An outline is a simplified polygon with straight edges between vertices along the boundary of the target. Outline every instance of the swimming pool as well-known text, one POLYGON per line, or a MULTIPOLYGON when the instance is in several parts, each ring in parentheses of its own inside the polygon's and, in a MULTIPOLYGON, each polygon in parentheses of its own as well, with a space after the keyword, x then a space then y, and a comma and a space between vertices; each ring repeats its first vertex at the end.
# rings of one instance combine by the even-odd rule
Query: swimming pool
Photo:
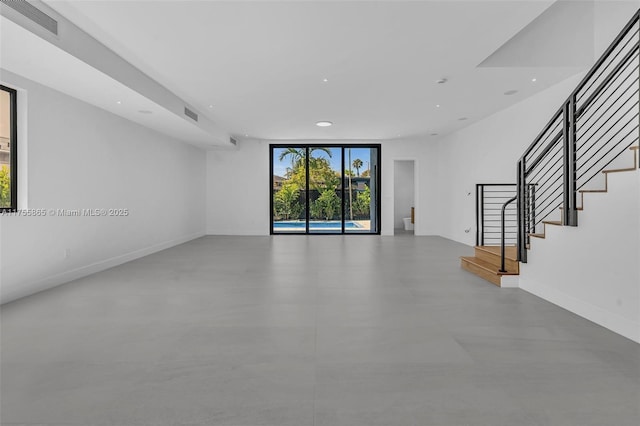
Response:
MULTIPOLYGON (((319 229, 326 230, 341 230, 341 221, 310 221, 309 226, 311 230, 319 229)), ((302 230, 306 228, 306 225, 304 221, 279 221, 273 223, 274 229, 298 229, 302 230)), ((358 229, 363 227, 359 224, 352 221, 345 221, 345 229, 358 229)))

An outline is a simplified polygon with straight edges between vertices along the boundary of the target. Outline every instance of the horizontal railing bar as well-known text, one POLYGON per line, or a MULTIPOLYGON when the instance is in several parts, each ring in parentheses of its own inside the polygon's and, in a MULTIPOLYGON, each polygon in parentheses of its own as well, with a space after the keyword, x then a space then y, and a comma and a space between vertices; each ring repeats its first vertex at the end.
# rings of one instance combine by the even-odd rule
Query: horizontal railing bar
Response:
POLYGON ((550 121, 546 124, 542 132, 535 138, 533 143, 526 149, 524 155, 522 155, 521 160, 524 160, 535 146, 537 145, 539 140, 543 137, 556 120, 562 117, 563 112, 563 108, 560 108, 554 115, 550 121))
POLYGON ((580 179, 595 165, 601 162, 607 158, 611 151, 617 148, 618 146, 631 143, 638 139, 638 136, 632 136, 638 129, 636 125, 631 131, 624 135, 624 137, 615 142, 602 146, 601 148, 607 147, 607 151, 601 156, 597 157, 593 156, 589 158, 580 164, 576 170, 578 172, 583 172, 578 174, 576 178, 580 179), (630 139, 630 135, 632 139, 630 139), (631 140, 631 142, 627 141, 631 140))
POLYGON ((620 48, 613 58, 612 58, 606 66, 602 67, 600 72, 597 77, 593 78, 589 87, 585 89, 580 96, 576 91, 576 101, 579 103, 582 99, 589 91, 598 80, 605 72, 609 66, 615 63, 615 61, 621 53, 623 53, 629 44, 629 43, 633 41, 634 37, 639 33, 637 29, 628 39, 623 46, 617 46, 616 45, 616 49, 620 47, 620 48))
MULTIPOLYGON (((581 149, 577 152, 581 154, 576 156, 576 161, 578 161, 584 157, 589 151, 592 147, 597 145, 598 142, 612 131, 620 121, 628 115, 638 103, 637 100, 633 105, 618 118, 612 125, 605 129, 602 135, 599 136, 593 144, 588 145, 588 141, 589 143, 597 133, 597 131, 584 141, 583 140, 579 148, 585 148, 583 147, 589 146, 587 150, 581 149)), ((623 125, 614 135, 614 136, 632 122, 633 117, 623 125)), ((606 124, 611 122, 608 120, 601 127, 601 128, 606 124)))
POLYGON ((541 190, 544 191, 544 189, 547 185, 549 183, 553 184, 557 178, 553 179, 549 176, 548 176, 551 171, 551 176, 553 176, 559 171, 563 170, 563 165, 560 163, 555 163, 548 168, 544 169, 545 171, 538 180, 540 183, 541 190))
POLYGON ((551 141, 545 148, 539 156, 534 160, 532 164, 528 166, 525 172, 525 177, 529 174, 544 157, 554 147, 557 142, 561 140, 563 136, 563 132, 561 130, 551 141))
MULTIPOLYGON (((603 144, 601 148, 596 151, 590 158, 594 155, 601 151, 602 147, 606 146, 610 142, 623 130, 627 127, 628 124, 632 123, 634 118, 638 117, 639 113, 636 113, 619 129, 603 144)), ((584 157, 593 147, 597 146, 597 143, 593 143, 592 145, 579 156, 577 156, 576 161, 578 161, 584 157)), ((617 124, 618 120, 615 124, 617 124)), ((638 104, 638 102, 635 103, 638 104)))
MULTIPOLYGON (((621 98, 627 94, 629 89, 632 88, 638 79, 637 74, 638 65, 636 65, 629 73, 625 78, 615 89, 610 92, 608 97, 602 99, 598 99, 599 106, 594 110, 587 116, 586 114, 577 118, 577 122, 582 123, 589 123, 592 119, 600 110, 603 106, 607 105, 611 98, 613 98, 615 94, 623 85, 631 80, 635 74, 636 78, 631 81, 628 85, 617 97, 614 101, 610 102, 610 104, 614 104, 618 102, 621 98)), ((576 129, 580 131, 585 124, 582 124, 576 129)))
MULTIPOLYGON (((611 121, 611 118, 605 120, 585 141, 584 138, 586 137, 587 133, 591 128, 588 129, 587 132, 578 135, 578 142, 582 142, 582 145, 586 145, 586 143, 590 141, 605 125, 611 121)), ((631 101, 631 98, 639 92, 635 92, 637 93, 632 94, 629 98, 625 100, 623 104, 618 107, 611 115, 617 115, 618 112, 631 101)), ((621 115, 624 116, 629 113, 632 109, 638 102, 635 102, 635 104, 621 115)), ((594 123, 591 127, 596 124, 600 120, 594 120, 594 123)), ((606 131, 610 130, 613 126, 610 126, 606 131)), ((613 125, 617 124, 617 122, 613 125)))
POLYGON ((485 202, 484 205, 501 205, 504 203, 494 202, 485 202))
MULTIPOLYGON (((577 176, 578 181, 579 180, 598 164, 598 161, 597 161, 582 173, 577 176)), ((631 131, 627 133, 623 139, 620 140, 623 141, 627 138, 626 137, 630 135, 638 129, 638 126, 635 126, 631 131)), ((620 143, 616 143, 610 150, 610 151, 614 149, 618 146, 620 145, 620 143)), ((608 145, 603 145, 596 153, 598 152, 608 145)), ((631 146, 632 142, 627 146, 631 146)), ((634 141, 638 138, 634 138, 634 140, 632 141, 634 141)), ((596 174, 600 172, 598 171, 597 170, 596 174)))
MULTIPOLYGON (((564 187, 560 186, 550 193, 549 194, 546 198, 542 199, 541 200, 536 202, 537 206, 544 206, 547 201, 547 200, 552 199, 552 201, 556 200, 551 198, 559 191, 557 190, 562 190, 563 188, 564 187)), ((561 192, 560 197, 562 194, 561 192)))
POLYGON ((636 52, 639 48, 640 42, 636 42, 632 50, 627 53, 624 57, 622 61, 616 66, 612 72, 608 74, 606 78, 600 83, 596 89, 587 99, 582 105, 582 106, 576 109, 576 117, 579 117, 591 103, 609 83, 618 72, 623 67, 627 66, 632 57, 635 56, 636 52))
POLYGON ((562 205, 561 199, 563 194, 558 194, 545 208, 541 209, 534 224, 536 226, 547 219, 553 212, 558 210, 562 205))
MULTIPOLYGON (((547 167, 552 161, 557 160, 558 157, 562 157, 563 153, 563 149, 559 149, 555 154, 547 156, 549 157, 546 163, 542 166, 538 168, 538 170, 529 177, 529 180, 534 181, 538 181, 543 180, 539 178, 544 171, 549 169, 547 169, 547 167)), ((561 145, 558 145, 559 148, 561 148, 561 145)), ((542 176, 544 176, 545 172, 542 176)))
MULTIPOLYGON (((578 117, 575 123, 586 123, 576 127, 579 132, 582 128, 587 123, 591 122, 591 118, 605 105, 607 104, 607 100, 611 99, 612 95, 629 79, 625 79, 613 92, 610 97, 606 99, 587 117, 578 117)), ((637 76, 629 85, 629 87, 626 87, 620 94, 612 104, 614 104, 620 100, 623 96, 627 94, 629 89, 638 81, 637 76)), ((632 77, 634 73, 638 68, 637 66, 629 73, 629 77, 632 77)), ((634 97, 632 96, 638 92, 634 91, 629 98, 634 97)), ((604 115, 599 116, 603 117, 604 115)), ((597 121, 598 119, 593 120, 597 121)))
POLYGON ((609 56, 615 49, 620 43, 621 41, 634 26, 639 20, 640 14, 640 10, 634 14, 634 15, 630 21, 626 25, 596 62, 574 91, 572 95, 578 93, 593 76, 595 73, 608 58, 609 56))
POLYGON ((563 121, 561 120, 557 120, 557 124, 550 129, 544 137, 540 140, 536 149, 532 150, 527 157, 527 161, 534 157, 537 156, 546 145, 549 142, 550 138, 554 137, 557 133, 562 131, 563 121))
POLYGON ((620 150, 620 152, 614 156, 613 157, 610 161, 603 165, 601 169, 598 170, 588 179, 580 186, 577 188, 579 189, 583 188, 586 184, 588 184, 591 179, 599 173, 610 164, 621 154, 624 152, 640 138, 635 138, 631 143, 620 150))
POLYGON ((548 186, 542 191, 538 194, 536 194, 536 203, 538 206, 543 205, 545 198, 543 198, 543 195, 548 194, 550 190, 552 194, 553 193, 560 189, 564 188, 563 187, 563 183, 564 182, 560 181, 558 183, 554 182, 554 184, 548 186))
POLYGON ((550 129, 548 133, 539 141, 538 146, 529 153, 526 158, 526 161, 529 162, 534 158, 536 158, 542 150, 546 147, 550 140, 554 137, 560 132, 562 132, 562 121, 558 121, 558 123, 550 129))

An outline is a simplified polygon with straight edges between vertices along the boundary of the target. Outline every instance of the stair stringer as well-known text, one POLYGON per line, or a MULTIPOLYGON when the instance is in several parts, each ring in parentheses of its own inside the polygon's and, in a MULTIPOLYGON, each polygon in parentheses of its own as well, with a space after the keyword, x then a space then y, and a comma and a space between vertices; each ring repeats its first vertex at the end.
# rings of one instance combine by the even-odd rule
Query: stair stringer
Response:
POLYGON ((545 239, 531 239, 531 249, 528 254, 528 263, 521 265, 519 281, 520 288, 592 321, 626 337, 640 343, 640 170, 613 173, 608 176, 608 193, 585 193, 585 209, 578 212, 578 227, 547 226, 545 239))

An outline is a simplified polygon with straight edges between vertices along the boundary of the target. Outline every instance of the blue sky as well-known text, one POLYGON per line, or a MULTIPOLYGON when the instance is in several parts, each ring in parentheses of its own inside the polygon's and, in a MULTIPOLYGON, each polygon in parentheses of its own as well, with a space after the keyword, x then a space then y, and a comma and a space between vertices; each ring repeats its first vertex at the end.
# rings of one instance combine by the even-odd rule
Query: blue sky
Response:
MULTIPOLYGON (((273 158, 274 163, 273 168, 274 175, 285 176, 287 167, 291 168, 291 157, 286 157, 283 161, 279 161, 280 153, 287 148, 275 148, 273 158)), ((329 148, 332 153, 330 158, 325 152, 317 150, 313 152, 313 157, 320 157, 328 159, 332 168, 337 171, 340 171, 342 162, 340 148, 329 148)), ((360 170, 361 173, 368 169, 368 165, 370 161, 371 153, 371 148, 350 148, 351 154, 351 162, 358 158, 362 161, 363 165, 360 170)), ((345 166, 347 166, 349 149, 345 149, 345 166)), ((357 170, 353 169, 355 175, 356 171, 357 170)))

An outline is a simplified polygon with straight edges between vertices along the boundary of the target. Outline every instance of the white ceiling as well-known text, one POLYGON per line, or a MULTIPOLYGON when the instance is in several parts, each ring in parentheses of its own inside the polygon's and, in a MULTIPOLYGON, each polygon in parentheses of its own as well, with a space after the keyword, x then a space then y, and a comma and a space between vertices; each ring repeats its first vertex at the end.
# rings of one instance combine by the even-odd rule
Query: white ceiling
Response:
MULTIPOLYGON (((477 67, 483 61, 553 4, 552 0, 518 1, 319 1, 68 1, 54 0, 47 4, 233 134, 264 139, 387 139, 452 131, 493 113, 583 70, 579 67, 477 67), (335 122, 331 128, 317 128, 314 123, 320 119, 335 122), (449 81, 441 86, 434 82, 443 76, 449 81), (513 97, 503 95, 507 90, 519 90, 513 97)), ((551 34, 547 40, 537 40, 555 49, 551 34)))
MULTIPOLYGON (((204 131, 107 75, 70 54, 62 50, 19 25, 0 15, 0 66, 18 75, 44 84, 113 113, 184 141, 206 148, 212 145, 212 135, 204 131), (152 112, 147 114, 139 111, 152 112)), ((0 75, 4 75, 4 69, 0 75)))

